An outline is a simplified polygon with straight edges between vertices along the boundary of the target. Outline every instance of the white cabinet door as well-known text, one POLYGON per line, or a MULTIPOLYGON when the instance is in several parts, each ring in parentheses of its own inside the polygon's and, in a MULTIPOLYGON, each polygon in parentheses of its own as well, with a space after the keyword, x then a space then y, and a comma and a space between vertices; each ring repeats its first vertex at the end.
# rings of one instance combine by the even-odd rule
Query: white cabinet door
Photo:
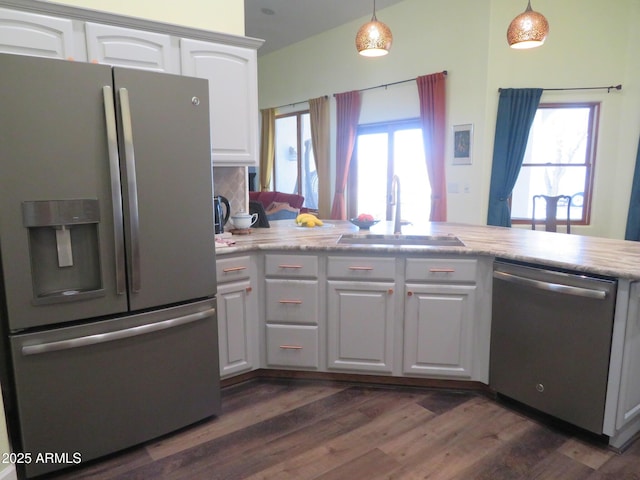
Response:
POLYGON ((237 282, 219 285, 217 298, 218 318, 219 344, 220 372, 222 378, 252 370, 257 357, 255 337, 257 336, 257 307, 256 292, 253 292, 250 281, 237 282))
POLYGON ((475 302, 476 286, 454 285, 441 285, 407 284, 405 288, 404 349, 404 373, 426 375, 470 378, 473 358, 473 309, 475 302))
POLYGON ((257 55, 255 49, 224 45, 182 38, 180 46, 182 74, 208 79, 210 91, 210 115, 212 150, 212 161, 215 166, 257 165, 258 125, 257 74, 257 55))
POLYGON ((5 9, 0 9, 0 52, 65 59, 78 59, 74 45, 73 36, 73 25, 72 20, 5 9))
POLYGON ((640 364, 640 282, 634 282, 631 286, 629 300, 623 358, 618 415, 616 426, 619 429, 640 415, 640 378, 637 369, 640 364))
POLYGON ((162 34, 102 24, 86 23, 85 27, 88 58, 90 62, 127 67, 178 74, 180 73, 177 45, 172 48, 171 36, 162 34))
POLYGON ((393 369, 393 343, 395 296, 394 291, 395 283, 385 282, 356 282, 328 281, 327 311, 328 331, 328 368, 332 369, 387 373, 391 373, 393 369))

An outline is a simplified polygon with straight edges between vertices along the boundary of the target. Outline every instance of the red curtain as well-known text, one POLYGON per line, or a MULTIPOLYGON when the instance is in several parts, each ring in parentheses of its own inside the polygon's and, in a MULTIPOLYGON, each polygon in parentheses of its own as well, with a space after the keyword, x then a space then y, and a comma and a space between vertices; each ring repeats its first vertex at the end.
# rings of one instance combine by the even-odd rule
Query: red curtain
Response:
POLYGON ((424 148, 428 174, 431 186, 431 204, 430 221, 446 221, 446 190, 445 167, 445 115, 446 111, 445 88, 446 73, 441 72, 434 74, 422 76, 416 79, 419 93, 420 109, 420 116, 422 124, 424 148))
POLYGON ((336 176, 335 191, 331 215, 331 219, 346 220, 346 210, 345 190, 347 182, 349 167, 355 144, 361 101, 359 91, 352 91, 334 95, 336 96, 337 121, 336 158, 336 176))

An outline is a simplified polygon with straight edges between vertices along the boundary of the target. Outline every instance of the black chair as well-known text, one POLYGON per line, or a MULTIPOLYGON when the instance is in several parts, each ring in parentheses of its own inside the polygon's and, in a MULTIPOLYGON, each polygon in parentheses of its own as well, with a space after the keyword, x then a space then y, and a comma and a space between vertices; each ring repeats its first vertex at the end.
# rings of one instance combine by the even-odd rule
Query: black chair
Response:
POLYGON ((545 227, 545 231, 553 232, 557 232, 558 221, 557 217, 558 205, 561 200, 566 200, 566 206, 567 210, 566 215, 566 220, 562 220, 566 226, 566 233, 570 234, 570 215, 571 197, 567 195, 548 196, 546 195, 534 195, 533 198, 532 221, 532 230, 535 230, 536 224, 543 223, 545 227), (546 214, 544 220, 537 220, 535 215, 536 209, 536 204, 538 199, 544 199, 546 204, 546 214))

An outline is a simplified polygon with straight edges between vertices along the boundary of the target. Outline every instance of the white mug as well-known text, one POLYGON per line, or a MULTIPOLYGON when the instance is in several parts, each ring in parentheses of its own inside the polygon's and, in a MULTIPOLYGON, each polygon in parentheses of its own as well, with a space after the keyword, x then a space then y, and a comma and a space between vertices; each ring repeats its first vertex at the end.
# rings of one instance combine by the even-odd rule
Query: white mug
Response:
POLYGON ((258 214, 256 213, 252 214, 248 214, 244 212, 239 212, 236 214, 231 216, 231 219, 235 227, 239 229, 247 229, 253 225, 258 219, 258 214))

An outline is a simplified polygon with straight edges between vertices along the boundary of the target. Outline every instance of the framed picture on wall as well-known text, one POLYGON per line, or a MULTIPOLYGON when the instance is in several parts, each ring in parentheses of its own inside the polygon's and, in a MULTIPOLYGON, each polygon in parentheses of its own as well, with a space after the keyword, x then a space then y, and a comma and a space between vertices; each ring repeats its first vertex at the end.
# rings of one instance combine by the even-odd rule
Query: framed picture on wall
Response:
POLYGON ((453 125, 453 159, 452 161, 453 165, 470 165, 472 161, 473 125, 471 124, 453 125))

